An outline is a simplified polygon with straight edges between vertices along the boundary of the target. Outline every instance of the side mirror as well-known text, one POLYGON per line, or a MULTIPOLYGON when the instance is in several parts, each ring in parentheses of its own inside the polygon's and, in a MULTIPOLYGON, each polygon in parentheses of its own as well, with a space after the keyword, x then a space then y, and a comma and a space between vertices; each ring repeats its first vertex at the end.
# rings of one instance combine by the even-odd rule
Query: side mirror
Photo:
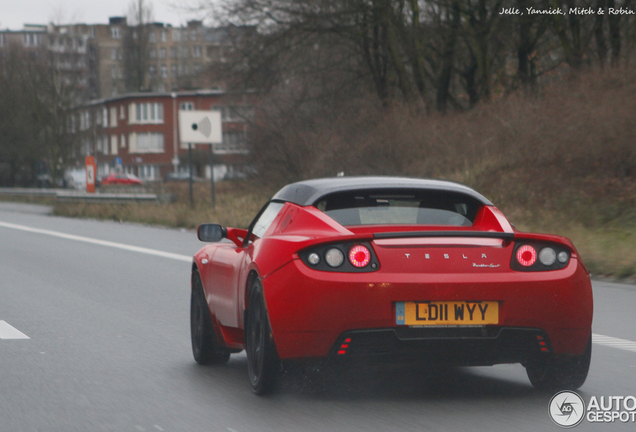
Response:
POLYGON ((198 226, 197 232, 198 240, 205 242, 218 242, 227 236, 227 229, 218 224, 202 224, 198 226))

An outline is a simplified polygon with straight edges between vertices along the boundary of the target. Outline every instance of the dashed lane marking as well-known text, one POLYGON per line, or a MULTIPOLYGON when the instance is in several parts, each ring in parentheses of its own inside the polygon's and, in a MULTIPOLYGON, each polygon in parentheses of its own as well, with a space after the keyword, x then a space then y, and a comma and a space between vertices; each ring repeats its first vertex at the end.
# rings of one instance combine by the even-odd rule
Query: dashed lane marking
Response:
POLYGON ((624 339, 617 338, 603 335, 596 334, 592 334, 592 339, 593 343, 601 345, 615 348, 627 351, 636 352, 636 342, 624 339))
POLYGON ((12 326, 3 320, 0 320, 0 339, 30 339, 29 337, 12 326))
POLYGON ((129 251, 147 254, 181 261, 192 262, 192 257, 190 256, 161 251, 152 249, 96 239, 87 237, 68 234, 60 232, 41 229, 20 225, 3 222, 0 222, 0 227, 18 230, 28 232, 46 235, 76 241, 109 247, 121 249, 129 251))

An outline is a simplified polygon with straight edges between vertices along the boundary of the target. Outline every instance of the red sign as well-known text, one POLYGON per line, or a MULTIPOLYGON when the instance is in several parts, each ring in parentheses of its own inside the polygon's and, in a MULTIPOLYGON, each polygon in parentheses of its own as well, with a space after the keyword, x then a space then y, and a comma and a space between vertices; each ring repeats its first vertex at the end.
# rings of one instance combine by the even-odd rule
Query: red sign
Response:
POLYGON ((86 156, 86 189, 88 193, 95 193, 96 175, 96 169, 95 158, 92 156, 86 156))

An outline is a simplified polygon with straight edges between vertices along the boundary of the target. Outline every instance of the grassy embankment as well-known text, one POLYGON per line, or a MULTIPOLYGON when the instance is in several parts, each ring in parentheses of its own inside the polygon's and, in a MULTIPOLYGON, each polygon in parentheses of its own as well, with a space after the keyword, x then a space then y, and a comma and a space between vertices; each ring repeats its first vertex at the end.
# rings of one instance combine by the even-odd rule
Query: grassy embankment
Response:
MULTIPOLYGON (((634 278, 636 274, 636 129, 632 126, 636 107, 636 71, 620 70, 602 75, 592 74, 545 88, 539 97, 510 96, 461 114, 438 116, 415 115, 399 109, 347 119, 340 124, 330 124, 314 133, 314 140, 323 146, 305 164, 307 177, 331 175, 344 170, 347 175, 364 174, 381 174, 444 178, 456 180, 472 186, 494 202, 520 230, 554 233, 571 237, 591 272, 618 278, 634 278)), ((222 224, 245 227, 255 213, 276 188, 262 186, 263 179, 246 182, 221 182, 217 189, 217 210, 210 210, 209 184, 197 184, 196 208, 189 208, 186 184, 165 186, 178 193, 179 201, 166 206, 143 205, 56 205, 56 213, 60 215, 103 218, 192 228, 201 222, 214 221, 222 224)), ((292 180, 279 178, 276 183, 292 180)))

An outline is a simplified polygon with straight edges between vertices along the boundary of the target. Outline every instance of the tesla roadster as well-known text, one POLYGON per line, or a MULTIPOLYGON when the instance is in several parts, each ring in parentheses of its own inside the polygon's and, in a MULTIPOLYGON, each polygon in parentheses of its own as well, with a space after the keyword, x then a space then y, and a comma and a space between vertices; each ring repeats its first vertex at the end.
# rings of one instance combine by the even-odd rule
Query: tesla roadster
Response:
POLYGON ((256 395, 272 391, 282 366, 293 362, 353 363, 357 360, 387 359, 392 362, 466 366, 522 363, 532 384, 539 389, 578 388, 585 382, 590 364, 593 303, 590 277, 571 241, 559 236, 518 232, 488 199, 467 186, 448 181, 387 177, 340 177, 303 181, 284 186, 258 213, 247 230, 206 223, 198 227, 198 239, 208 243, 194 255, 191 283, 191 336, 194 359, 200 364, 226 364, 231 354, 246 350, 249 379, 256 395))

